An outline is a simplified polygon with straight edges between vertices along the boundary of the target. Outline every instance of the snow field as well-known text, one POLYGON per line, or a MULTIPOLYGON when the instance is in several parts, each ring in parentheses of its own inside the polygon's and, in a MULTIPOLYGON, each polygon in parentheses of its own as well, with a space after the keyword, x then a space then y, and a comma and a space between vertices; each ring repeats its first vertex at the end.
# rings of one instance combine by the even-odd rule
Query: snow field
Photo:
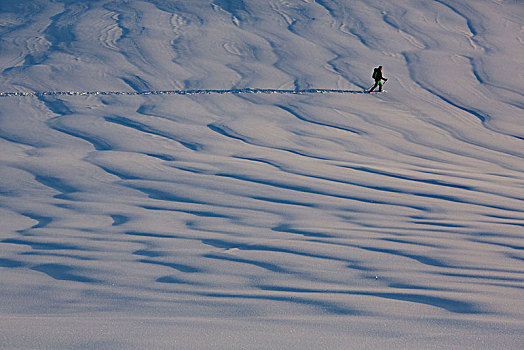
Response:
POLYGON ((59 2, 40 0, 0 5, 0 281, 0 343, 7 348, 307 348, 516 348, 523 342, 523 249, 524 205, 522 95, 519 68, 523 62, 523 8, 518 1, 277 1, 222 0, 179 2, 156 0, 59 2), (370 85, 373 66, 385 66, 386 94, 362 94, 370 85))

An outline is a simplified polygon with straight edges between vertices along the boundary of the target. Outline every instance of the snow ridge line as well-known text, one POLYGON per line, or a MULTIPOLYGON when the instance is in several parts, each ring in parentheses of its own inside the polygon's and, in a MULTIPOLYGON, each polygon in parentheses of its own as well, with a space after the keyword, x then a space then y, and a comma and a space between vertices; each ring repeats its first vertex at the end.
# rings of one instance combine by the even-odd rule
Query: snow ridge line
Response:
POLYGON ((366 91, 354 90, 332 89, 303 89, 299 90, 283 89, 271 89, 249 88, 244 88, 242 89, 202 89, 180 90, 123 91, 54 91, 32 92, 0 92, 0 97, 30 96, 34 96, 38 97, 43 96, 63 96, 61 95, 72 96, 101 95, 131 95, 135 96, 140 95, 186 95, 209 94, 255 94, 259 93, 270 94, 303 94, 326 93, 347 93, 354 94, 363 93, 366 91))

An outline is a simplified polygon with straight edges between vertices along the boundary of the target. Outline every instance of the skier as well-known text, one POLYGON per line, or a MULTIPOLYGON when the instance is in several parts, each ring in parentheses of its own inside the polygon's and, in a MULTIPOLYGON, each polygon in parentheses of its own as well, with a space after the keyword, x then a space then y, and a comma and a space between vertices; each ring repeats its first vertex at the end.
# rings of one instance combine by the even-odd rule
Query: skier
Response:
POLYGON ((381 92, 382 90, 383 83, 382 80, 387 81, 387 79, 382 76, 382 71, 383 67, 382 66, 378 66, 380 67, 374 69, 372 76, 375 81, 375 83, 374 85, 369 92, 370 93, 378 86, 379 86, 379 90, 377 91, 381 92))

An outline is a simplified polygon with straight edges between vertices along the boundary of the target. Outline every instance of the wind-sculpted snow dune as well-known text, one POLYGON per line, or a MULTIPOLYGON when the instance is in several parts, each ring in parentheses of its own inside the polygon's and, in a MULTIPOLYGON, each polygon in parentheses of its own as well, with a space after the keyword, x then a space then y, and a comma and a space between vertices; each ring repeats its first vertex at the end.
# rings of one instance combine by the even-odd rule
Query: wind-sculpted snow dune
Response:
POLYGON ((524 8, 519 1, 322 1, 238 0, 190 1, 58 1, 38 0, 0 3, 0 347, 11 348, 349 349, 354 348, 490 348, 517 349, 524 343, 524 133, 521 65, 524 60, 524 8), (383 64, 386 94, 363 94, 371 85, 371 71, 383 64))

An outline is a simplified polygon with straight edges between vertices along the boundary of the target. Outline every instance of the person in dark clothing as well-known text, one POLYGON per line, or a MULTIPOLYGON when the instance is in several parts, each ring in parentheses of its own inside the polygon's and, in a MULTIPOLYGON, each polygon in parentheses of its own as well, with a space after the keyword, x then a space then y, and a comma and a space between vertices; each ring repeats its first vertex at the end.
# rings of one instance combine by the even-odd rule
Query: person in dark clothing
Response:
POLYGON ((369 92, 370 93, 378 86, 379 86, 379 90, 377 91, 381 92, 382 90, 383 83, 382 80, 385 81, 387 81, 387 79, 383 77, 382 72, 383 67, 381 66, 377 67, 379 68, 375 68, 372 76, 375 81, 375 83, 374 85, 369 92))

